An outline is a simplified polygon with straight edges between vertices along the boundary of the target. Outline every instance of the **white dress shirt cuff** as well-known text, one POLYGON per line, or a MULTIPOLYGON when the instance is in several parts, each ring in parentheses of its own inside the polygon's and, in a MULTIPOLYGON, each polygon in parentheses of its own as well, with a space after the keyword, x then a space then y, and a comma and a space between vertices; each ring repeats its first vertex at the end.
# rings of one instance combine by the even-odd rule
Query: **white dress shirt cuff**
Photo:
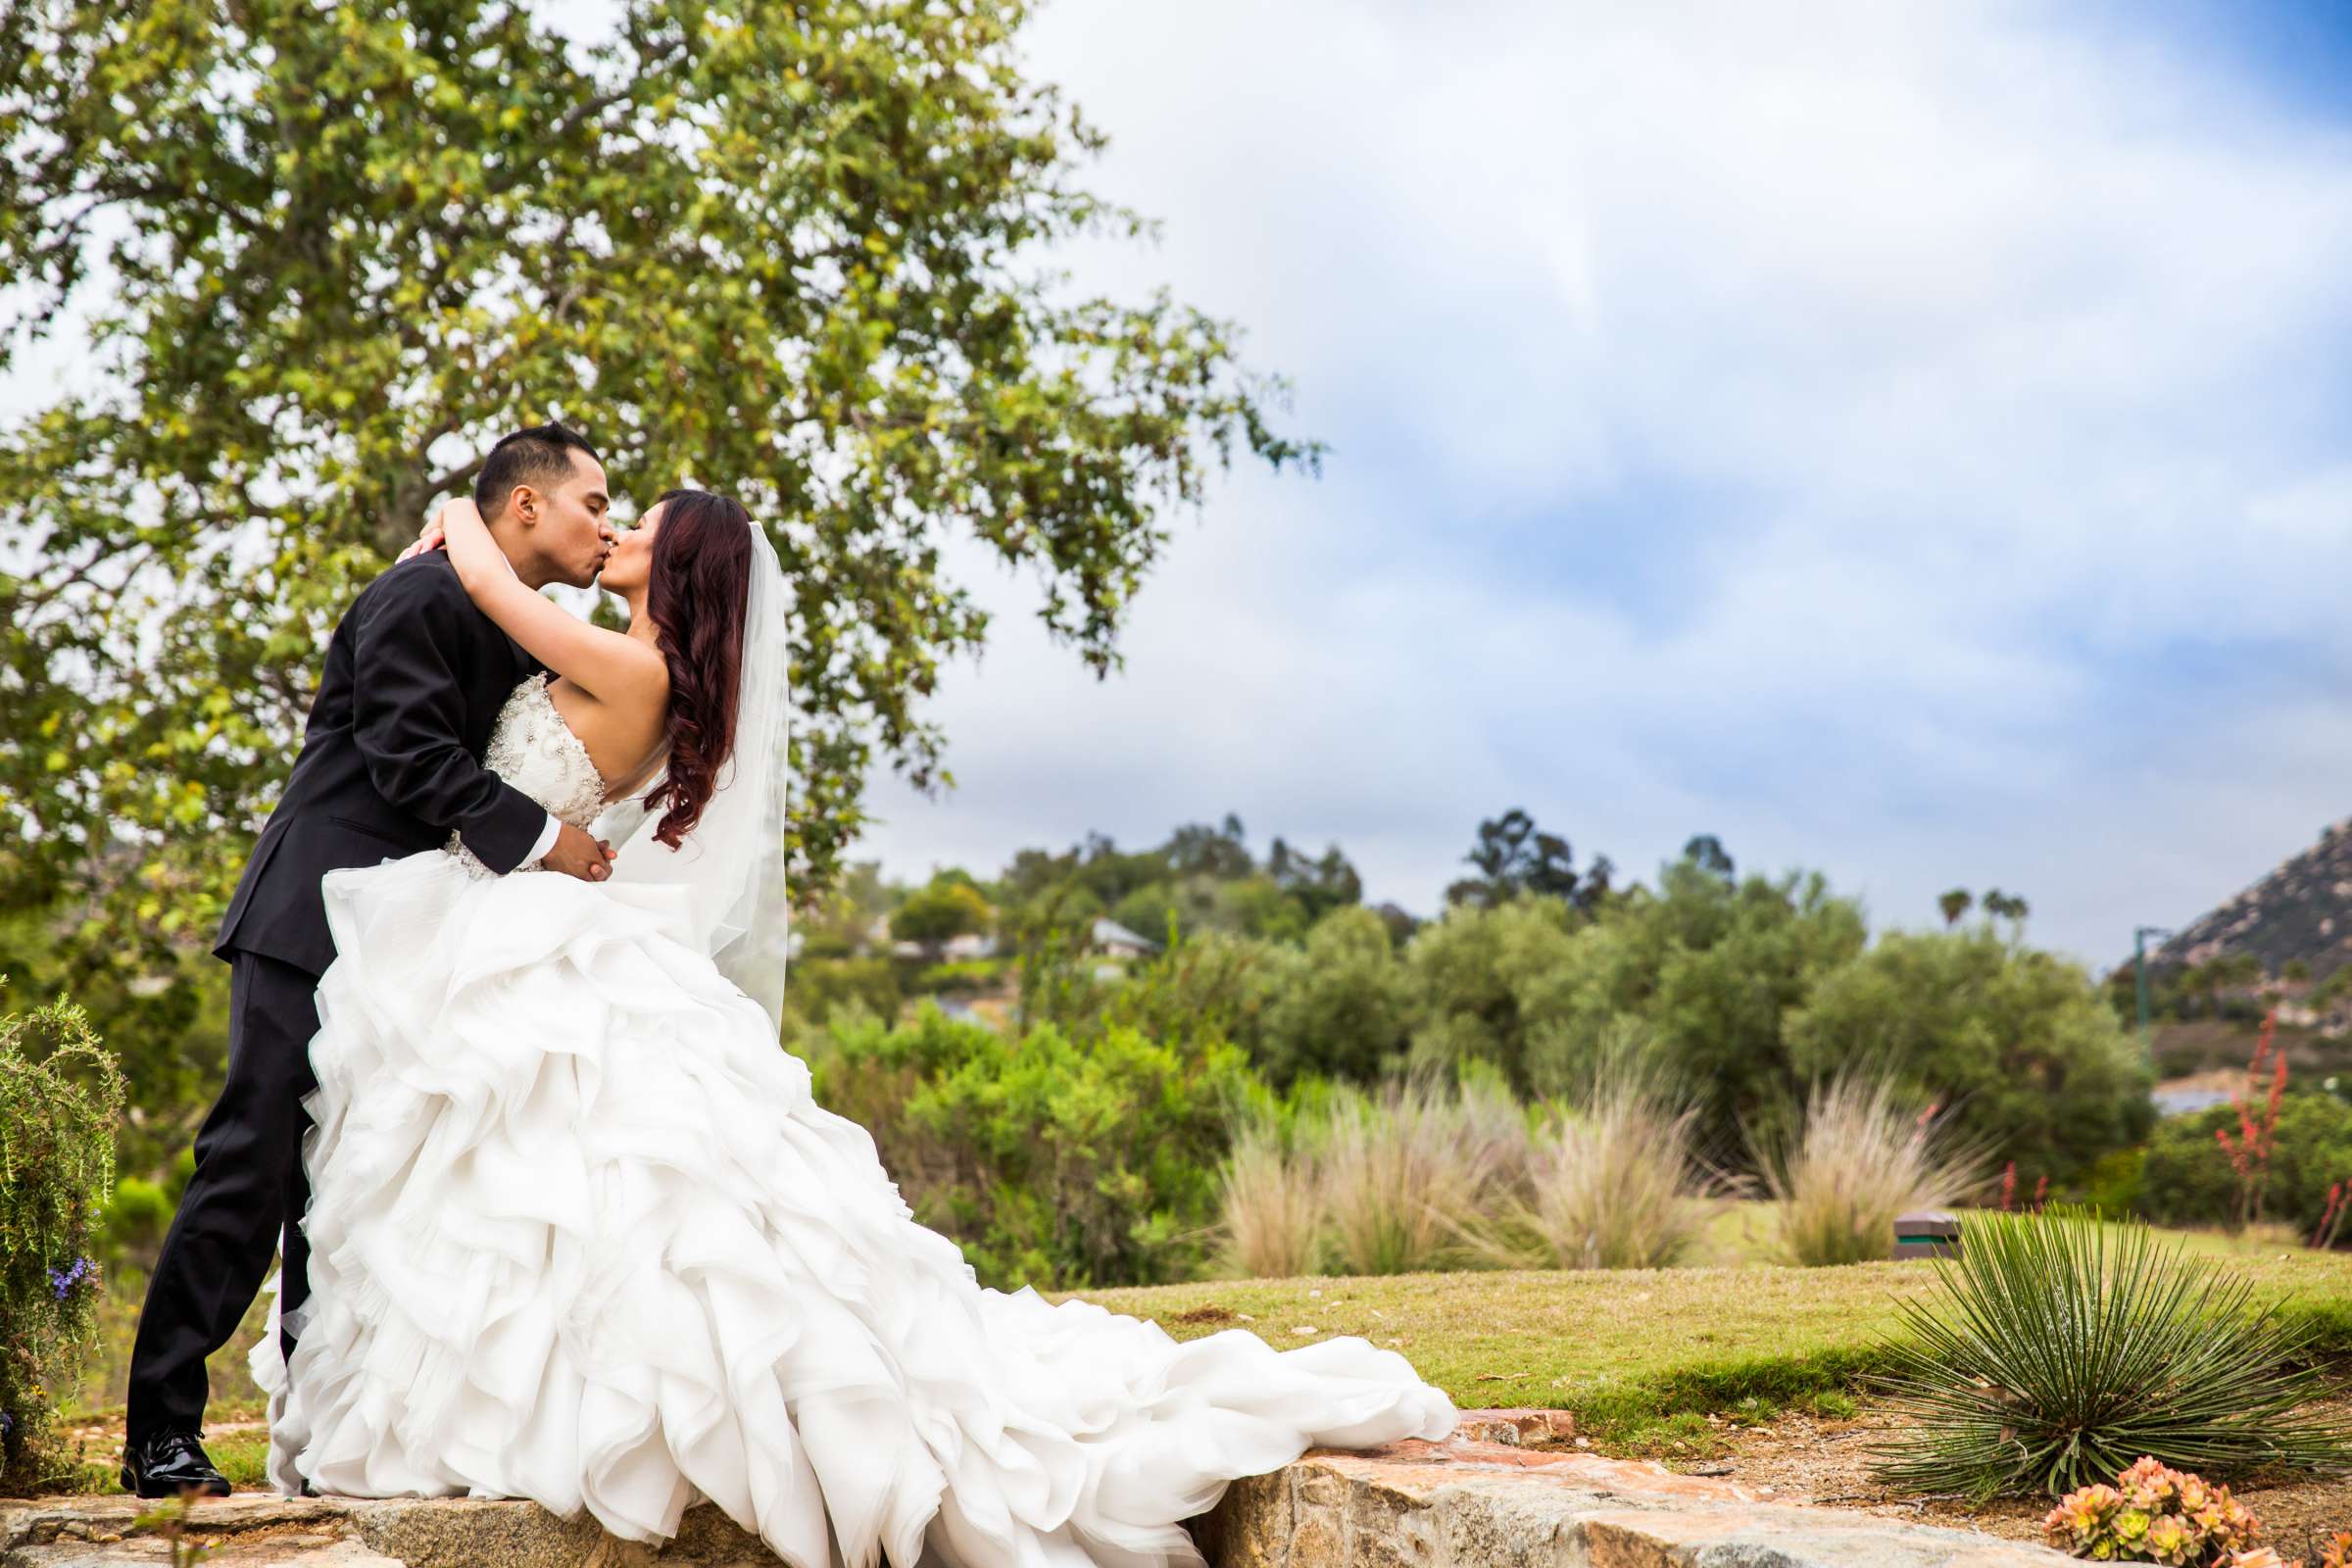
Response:
POLYGON ((522 863, 527 867, 534 867, 545 854, 552 850, 558 840, 563 823, 561 819, 550 813, 545 827, 522 863))

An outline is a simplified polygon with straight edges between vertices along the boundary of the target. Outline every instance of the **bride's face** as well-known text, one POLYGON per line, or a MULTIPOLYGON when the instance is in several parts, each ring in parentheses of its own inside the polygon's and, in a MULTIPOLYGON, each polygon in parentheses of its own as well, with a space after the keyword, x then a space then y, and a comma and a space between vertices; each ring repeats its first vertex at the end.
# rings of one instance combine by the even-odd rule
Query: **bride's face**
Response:
POLYGON ((664 505, 658 503, 634 526, 621 533, 606 563, 601 577, 601 587, 626 596, 643 589, 650 580, 652 553, 664 505))

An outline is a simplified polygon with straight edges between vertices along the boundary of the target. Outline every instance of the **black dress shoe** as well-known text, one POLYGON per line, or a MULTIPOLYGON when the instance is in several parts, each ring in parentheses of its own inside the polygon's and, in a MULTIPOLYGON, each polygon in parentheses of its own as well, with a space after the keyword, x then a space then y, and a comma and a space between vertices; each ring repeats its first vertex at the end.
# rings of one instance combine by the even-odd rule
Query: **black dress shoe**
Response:
POLYGON ((142 1497, 169 1497, 191 1492, 224 1497, 232 1494, 231 1484, 213 1465, 193 1433, 167 1428, 126 1448, 121 1479, 124 1490, 142 1497))

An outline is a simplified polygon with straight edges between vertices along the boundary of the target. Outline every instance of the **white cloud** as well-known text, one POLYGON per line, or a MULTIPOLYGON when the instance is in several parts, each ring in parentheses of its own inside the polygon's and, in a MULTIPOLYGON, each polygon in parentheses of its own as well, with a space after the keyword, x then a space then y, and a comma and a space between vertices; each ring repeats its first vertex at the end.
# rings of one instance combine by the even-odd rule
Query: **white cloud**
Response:
MULTIPOLYGON (((1639 873, 1699 830, 1720 833, 1745 864, 1818 864, 1892 921, 1920 921, 1949 884, 2025 890, 2042 937, 2104 960, 2142 919, 2183 921, 2301 845, 2352 796, 2352 647, 2339 585, 2352 567, 2351 399, 2340 348, 2352 331, 2352 133, 2267 105, 2261 89, 2157 30, 2063 31, 2046 8, 1468 0, 1443 7, 1380 0, 1205 0, 1181 8, 1056 0, 1031 28, 1030 53, 1115 139, 1097 183, 1167 223, 1158 248, 1091 246, 1072 258, 1084 284, 1129 295, 1157 282, 1249 327, 1250 357, 1298 380, 1298 427, 1336 443, 1321 483, 1238 473, 1179 538, 1134 612, 1125 673, 1100 684, 1035 629, 1028 588, 990 577, 1003 617, 984 662, 951 671, 937 705, 961 787, 933 803, 882 782, 871 849, 901 875, 1106 829, 1130 844, 1236 808, 1256 834, 1348 848, 1376 897, 1432 907, 1480 817, 1514 805, 1639 873)), ((24 412, 83 368, 72 332, 0 375, 0 414, 24 412)), ((600 0, 573 31, 611 25, 600 0)))
POLYGON ((1325 482, 1228 485, 1139 602, 1126 674, 1099 687, 1008 614, 984 665, 950 678, 940 704, 963 788, 936 806, 885 787, 874 847, 902 873, 1105 828, 1132 842, 1233 807, 1259 832, 1345 843, 1379 896, 1429 907, 1481 816, 1514 804, 1638 870, 1706 829, 1750 862, 1821 864, 1894 920, 1919 920, 1941 886, 2004 884, 2034 898, 2041 936, 2105 959, 2143 918, 2186 919, 2344 811, 2342 723, 2308 704, 2310 681, 2351 668, 2336 587, 2352 564, 2338 345, 2352 322, 2352 163, 2342 129, 2285 119, 2184 48, 2038 29, 2037 13, 2008 8, 1286 4, 1211 0, 1181 12, 1062 0, 1035 27, 1031 53, 1115 139, 1100 182, 1167 223, 1161 248, 1083 254, 1082 278, 1120 291, 1158 281, 1250 326, 1252 355, 1298 377, 1300 424, 1338 446, 1325 482), (2199 663, 2262 640, 2286 667, 2199 663))

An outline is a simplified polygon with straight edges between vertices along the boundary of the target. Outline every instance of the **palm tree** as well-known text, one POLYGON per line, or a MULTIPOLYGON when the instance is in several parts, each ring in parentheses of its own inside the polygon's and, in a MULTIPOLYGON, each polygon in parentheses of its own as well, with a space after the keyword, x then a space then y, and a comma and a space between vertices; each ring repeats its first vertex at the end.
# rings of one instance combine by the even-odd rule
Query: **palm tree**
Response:
POLYGON ((1937 902, 1948 929, 1956 925, 1968 912, 1975 901, 1971 893, 1963 889, 1954 888, 1941 895, 1937 902))
POLYGON ((2024 897, 2007 894, 1997 889, 1988 889, 1983 897, 1981 906, 1988 918, 2007 919, 2013 923, 2012 940, 2022 941, 2023 926, 2030 912, 2030 905, 2024 897))

